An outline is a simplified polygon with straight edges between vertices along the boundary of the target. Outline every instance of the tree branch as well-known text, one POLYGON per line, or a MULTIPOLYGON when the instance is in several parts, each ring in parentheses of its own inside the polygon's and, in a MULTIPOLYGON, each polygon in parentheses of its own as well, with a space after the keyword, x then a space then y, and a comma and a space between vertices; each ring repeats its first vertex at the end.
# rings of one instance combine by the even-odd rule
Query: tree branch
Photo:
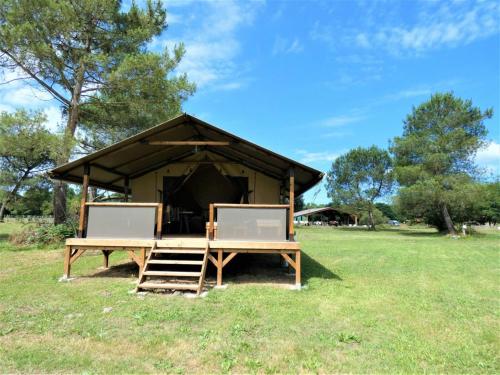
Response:
POLYGON ((68 100, 45 82, 38 77, 13 56, 10 52, 0 47, 0 51, 6 55, 18 66, 33 79, 44 88, 59 101, 67 106, 71 105, 69 100, 68 100))

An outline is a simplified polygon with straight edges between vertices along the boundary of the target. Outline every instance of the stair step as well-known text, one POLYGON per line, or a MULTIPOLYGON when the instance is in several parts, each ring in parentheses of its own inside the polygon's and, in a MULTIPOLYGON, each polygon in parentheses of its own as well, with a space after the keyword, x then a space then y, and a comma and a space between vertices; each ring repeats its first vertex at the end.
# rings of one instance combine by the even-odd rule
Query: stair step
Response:
POLYGON ((180 276, 199 277, 201 274, 201 272, 196 272, 176 271, 146 271, 142 273, 145 276, 180 276))
POLYGON ((152 259, 147 263, 152 264, 158 264, 177 265, 202 265, 204 261, 200 260, 168 260, 152 259))
POLYGON ((198 288, 198 284, 192 284, 170 283, 160 283, 144 282, 138 285, 139 290, 140 289, 166 289, 187 290, 197 290, 198 288))
POLYGON ((199 254, 203 255, 204 254, 204 250, 198 249, 174 249, 159 248, 152 250, 153 253, 176 254, 199 254))

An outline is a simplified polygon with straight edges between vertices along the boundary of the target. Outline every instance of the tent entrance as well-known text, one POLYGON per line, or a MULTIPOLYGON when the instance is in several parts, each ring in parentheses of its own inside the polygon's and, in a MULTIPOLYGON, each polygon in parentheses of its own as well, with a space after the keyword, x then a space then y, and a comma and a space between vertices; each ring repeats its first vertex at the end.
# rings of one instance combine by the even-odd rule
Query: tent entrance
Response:
POLYGON ((204 234, 210 203, 248 203, 248 177, 225 176, 213 165, 200 165, 194 170, 183 176, 164 176, 163 181, 163 196, 165 224, 163 232, 167 234, 204 234))

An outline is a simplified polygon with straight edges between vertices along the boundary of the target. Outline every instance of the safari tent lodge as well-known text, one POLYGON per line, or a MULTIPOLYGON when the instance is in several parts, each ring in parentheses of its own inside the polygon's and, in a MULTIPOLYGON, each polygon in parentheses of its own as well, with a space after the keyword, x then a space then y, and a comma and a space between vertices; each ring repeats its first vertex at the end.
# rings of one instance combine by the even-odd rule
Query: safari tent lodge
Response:
POLYGON ((56 168, 49 173, 52 178, 82 185, 78 237, 66 240, 64 267, 64 276, 69 277, 72 264, 87 250, 100 250, 104 256, 104 266, 108 267, 110 254, 115 251, 126 251, 139 267, 138 289, 177 290, 192 290, 198 293, 202 290, 208 261, 215 266, 217 273, 217 286, 222 284, 223 268, 239 253, 280 254, 295 271, 295 283, 301 285, 301 252, 299 243, 294 239, 294 198, 317 184, 324 177, 321 172, 268 150, 187 114, 183 114, 113 145, 56 168), (123 194, 123 202, 88 202, 88 191, 91 186, 123 194))

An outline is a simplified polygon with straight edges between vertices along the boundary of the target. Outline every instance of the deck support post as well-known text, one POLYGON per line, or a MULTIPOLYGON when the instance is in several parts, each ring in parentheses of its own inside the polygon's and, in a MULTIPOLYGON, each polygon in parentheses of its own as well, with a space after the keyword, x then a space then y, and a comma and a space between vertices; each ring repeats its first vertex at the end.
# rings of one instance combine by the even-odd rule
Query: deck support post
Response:
POLYGON ((294 168, 290 168, 289 171, 289 241, 294 241, 294 206, 295 194, 294 189, 295 185, 294 176, 294 168))
POLYGON ((222 278, 223 260, 223 250, 218 250, 217 261, 217 286, 222 286, 222 278))
POLYGON ((140 267, 140 273, 142 273, 142 271, 146 262, 146 248, 141 248, 140 253, 140 260, 141 264, 140 267))
POLYGON ((64 255, 64 271, 63 276, 64 278, 68 278, 70 277, 71 263, 71 250, 72 252, 71 246, 65 246, 64 255))
POLYGON ((109 269, 109 257, 112 251, 108 250, 102 250, 104 256, 103 267, 107 269, 108 267, 109 269))
POLYGON ((295 281, 296 285, 301 285, 301 250, 297 250, 295 256, 295 281))
POLYGON ((80 206, 78 236, 80 238, 84 237, 85 232, 86 228, 87 214, 87 208, 86 206, 88 194, 89 181, 90 171, 90 166, 87 162, 84 166, 84 171, 82 189, 82 194, 80 206))

